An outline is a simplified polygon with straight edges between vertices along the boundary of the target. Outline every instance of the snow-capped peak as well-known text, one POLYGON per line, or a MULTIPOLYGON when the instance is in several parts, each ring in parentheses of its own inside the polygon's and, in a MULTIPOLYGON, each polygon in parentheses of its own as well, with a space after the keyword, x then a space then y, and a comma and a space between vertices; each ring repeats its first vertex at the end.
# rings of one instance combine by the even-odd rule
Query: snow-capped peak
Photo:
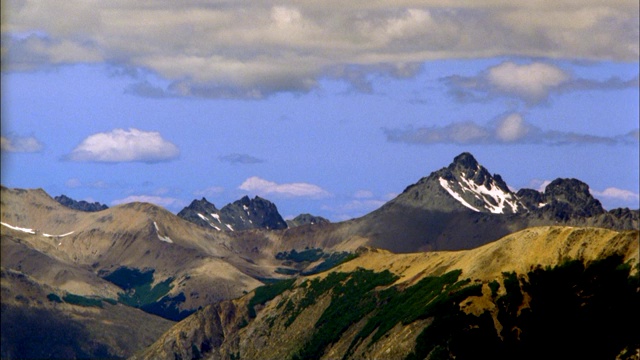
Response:
POLYGON ((463 153, 454 159, 454 162, 447 168, 442 170, 440 174, 445 176, 438 176, 439 184, 455 199, 467 208, 480 212, 487 212, 499 214, 514 213, 527 209, 520 202, 516 196, 508 187, 504 182, 499 175, 492 176, 487 170, 476 161, 471 154, 463 153))

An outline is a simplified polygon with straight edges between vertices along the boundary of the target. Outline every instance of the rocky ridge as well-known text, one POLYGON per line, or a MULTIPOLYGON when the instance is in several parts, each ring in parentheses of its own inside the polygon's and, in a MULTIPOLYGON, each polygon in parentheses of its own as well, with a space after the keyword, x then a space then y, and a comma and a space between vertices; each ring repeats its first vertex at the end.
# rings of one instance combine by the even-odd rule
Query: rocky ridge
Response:
POLYGON ((318 225, 327 224, 331 222, 324 217, 311 215, 312 214, 304 213, 306 214, 301 214, 290 220, 286 220, 288 227, 291 228, 303 225, 313 225, 320 224, 318 225))
POLYGON ((228 204, 221 209, 217 209, 215 205, 206 200, 204 197, 200 200, 193 200, 191 204, 180 211, 177 215, 182 218, 203 227, 212 228, 218 231, 237 231, 253 229, 260 229, 275 230, 287 228, 287 224, 279 213, 275 204, 267 200, 257 196, 253 199, 246 196, 232 203, 228 204))
POLYGON ((108 208, 107 205, 96 202, 91 203, 84 200, 77 201, 63 194, 54 198, 57 202, 69 208, 76 210, 90 212, 94 212, 104 210, 108 208))

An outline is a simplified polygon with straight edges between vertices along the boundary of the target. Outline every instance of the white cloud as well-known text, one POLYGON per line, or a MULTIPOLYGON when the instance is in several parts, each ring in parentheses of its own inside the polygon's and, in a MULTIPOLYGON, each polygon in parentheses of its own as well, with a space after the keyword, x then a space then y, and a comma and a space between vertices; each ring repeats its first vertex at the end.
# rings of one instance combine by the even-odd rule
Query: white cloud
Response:
POLYGON ((614 187, 609 187, 602 191, 596 191, 590 188, 590 192, 597 197, 602 197, 610 199, 620 200, 626 202, 635 202, 637 203, 640 199, 640 194, 627 190, 614 187))
POLYGON ((247 179, 239 186, 239 189, 263 195, 273 194, 288 197, 301 197, 320 198, 330 196, 329 192, 316 185, 305 183, 291 183, 279 184, 255 176, 247 179))
MULTIPOLYGON (((350 83, 350 72, 332 72, 349 65, 359 67, 367 74, 399 75, 389 69, 436 59, 511 56, 561 58, 613 61, 636 61, 640 53, 638 42, 638 1, 513 2, 504 0, 451 2, 435 0, 424 1, 318 2, 280 1, 276 7, 263 2, 230 2, 217 6, 203 6, 200 1, 178 2, 160 1, 141 4, 131 1, 87 2, 80 0, 68 0, 63 3, 56 1, 31 1, 3 3, 2 35, 2 56, 3 70, 25 70, 80 63, 115 63, 128 68, 143 69, 160 76, 173 84, 163 89, 138 88, 148 95, 163 97, 163 93, 174 96, 230 97, 260 98, 282 91, 308 91, 318 86, 319 79, 334 75, 350 83)), ((515 67, 495 70, 492 78, 496 86, 523 92, 536 98, 559 80, 553 69, 531 68, 532 72, 515 67)))
POLYGON ((526 144, 564 145, 577 144, 638 145, 637 129, 624 134, 612 137, 556 131, 545 131, 529 123, 518 113, 512 113, 501 117, 485 125, 477 124, 473 122, 460 122, 438 127, 437 126, 416 128, 410 127, 403 129, 383 129, 388 141, 428 145, 440 143, 455 144, 489 144, 493 145, 526 144))
POLYGON ((43 144, 39 140, 32 136, 24 137, 11 135, 7 137, 4 136, 0 137, 0 147, 3 152, 28 153, 40 152, 43 148, 43 144))
POLYGON ((518 99, 531 106, 546 102, 552 94, 588 90, 617 90, 638 87, 638 76, 625 80, 615 77, 603 80, 598 80, 579 78, 554 65, 544 62, 535 62, 522 64, 507 61, 487 69, 474 76, 449 76, 441 79, 449 88, 449 93, 462 102, 481 102, 491 100, 500 97, 506 97, 518 99))
POLYGON ((92 135, 88 137, 69 154, 65 158, 72 161, 115 162, 146 162, 150 163, 171 160, 176 158, 179 154, 179 149, 173 144, 165 139, 157 132, 149 132, 132 128, 128 130, 116 129, 110 132, 98 133, 92 135))
POLYGON ((183 202, 178 199, 170 197, 166 197, 145 195, 130 195, 125 198, 112 201, 111 205, 117 205, 129 203, 134 202, 142 202, 151 203, 165 208, 169 207, 182 206, 183 202))
POLYGON ((507 142, 513 142, 522 139, 529 131, 530 126, 526 124, 526 123, 520 114, 514 113, 505 117, 499 121, 496 130, 496 137, 501 140, 507 142))
POLYGON ((551 182, 550 180, 532 179, 534 180, 531 180, 527 188, 531 188, 536 190, 540 192, 544 192, 546 188, 551 182))
POLYGON ((529 64, 519 65, 512 62, 506 62, 489 69, 486 77, 492 87, 493 85, 498 91, 506 93, 512 93, 532 101, 539 101, 546 98, 551 90, 559 86, 568 80, 569 76, 562 70, 552 65, 544 63, 536 62, 529 64))

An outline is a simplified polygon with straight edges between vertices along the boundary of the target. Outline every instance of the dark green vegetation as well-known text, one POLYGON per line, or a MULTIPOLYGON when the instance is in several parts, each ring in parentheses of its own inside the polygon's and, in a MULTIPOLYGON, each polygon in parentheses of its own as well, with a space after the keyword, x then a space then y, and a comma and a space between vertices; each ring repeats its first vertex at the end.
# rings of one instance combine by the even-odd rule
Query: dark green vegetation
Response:
POLYGON ((321 263, 310 270, 302 272, 302 275, 311 275, 326 271, 345 262, 355 259, 357 255, 352 253, 346 252, 337 252, 329 255, 325 254, 323 257, 325 260, 321 263))
POLYGON ((123 267, 120 267, 111 273, 102 277, 106 280, 116 285, 124 290, 127 290, 152 282, 154 277, 153 275, 155 271, 154 269, 148 269, 144 271, 140 271, 139 269, 123 267))
POLYGON ((171 284, 174 278, 168 278, 152 286, 154 279, 154 269, 149 269, 142 271, 125 267, 121 267, 113 272, 103 277, 106 280, 110 281, 124 290, 124 292, 118 294, 118 301, 126 305, 142 309, 144 311, 170 320, 177 321, 181 320, 194 312, 187 310, 180 310, 179 307, 186 299, 183 293, 177 295, 172 297, 168 295, 173 286, 171 284))
POLYGON ((113 299, 92 297, 87 297, 70 293, 66 294, 61 298, 55 293, 50 293, 47 295, 47 299, 52 302, 59 303, 66 303, 86 307, 103 307, 103 301, 108 303, 112 305, 116 305, 117 301, 113 299))
POLYGON ((314 262, 320 259, 323 255, 323 251, 321 249, 317 249, 306 249, 298 253, 294 248, 289 252, 286 251, 277 253, 275 257, 279 260, 288 260, 299 263, 304 262, 314 262))
MULTIPOLYGON (((376 274, 372 270, 359 269, 350 274, 342 273, 332 273, 322 280, 315 279, 308 285, 306 300, 299 305, 304 306, 325 292, 331 290, 331 303, 321 316, 315 325, 316 331, 311 338, 299 351, 293 359, 317 359, 321 357, 325 348, 338 340, 344 331, 357 322, 364 316, 374 310, 378 303, 374 289, 379 286, 389 285, 398 278, 387 270, 376 274)), ((297 314, 302 310, 298 309, 297 314)))
MULTIPOLYGON (((331 302, 314 325, 315 331, 309 340, 298 349, 293 359, 316 359, 321 357, 327 348, 339 340, 350 327, 366 318, 364 325, 354 338, 344 358, 350 358, 358 348, 370 346, 380 340, 397 324, 407 325, 419 320, 428 320, 418 336, 415 347, 406 359, 554 359, 559 358, 630 359, 640 347, 640 331, 635 320, 640 318, 640 279, 638 275, 630 276, 631 267, 623 263, 621 256, 611 256, 601 260, 585 264, 580 261, 566 261, 555 267, 537 268, 525 274, 504 272, 501 279, 488 282, 492 300, 497 308, 495 320, 487 309, 479 317, 462 311, 460 305, 469 301, 469 297, 482 296, 482 283, 459 278, 462 273, 457 270, 438 276, 427 277, 408 287, 390 286, 397 278, 388 271, 377 273, 369 270, 359 269, 351 273, 330 273, 323 279, 307 280, 297 287, 303 292, 296 302, 285 294, 277 307, 286 319, 285 326, 290 326, 302 311, 324 296, 330 296, 331 302)), ((283 282, 260 288, 249 307, 252 312, 255 305, 264 303, 292 288, 293 282, 283 282)))
POLYGON ((63 296, 62 299, 64 302, 75 305, 87 307, 102 307, 102 300, 95 298, 90 298, 79 295, 69 293, 63 296))
POLYGON ((640 318, 640 283, 637 275, 630 277, 630 266, 623 264, 620 256, 612 256, 585 266, 581 261, 569 261, 552 268, 538 268, 528 273, 526 277, 504 272, 503 277, 506 293, 495 300, 499 310, 498 319, 502 327, 499 337, 490 314, 486 312, 478 317, 465 314, 455 307, 444 307, 434 315, 432 324, 424 329, 418 338, 415 350, 409 359, 422 359, 429 355, 431 359, 485 359, 556 359, 567 358, 612 359, 621 354, 623 359, 628 358, 640 347, 640 331, 635 320, 640 318), (526 293, 530 299, 528 307, 522 305, 526 293))
POLYGON ((62 303, 62 302, 61 298, 57 295, 53 293, 49 293, 47 296, 47 299, 52 302, 62 303))
POLYGON ((360 341, 374 333, 369 345, 377 341, 398 323, 409 324, 419 319, 426 319, 442 311, 443 308, 454 306, 470 296, 481 296, 481 285, 466 286, 470 280, 457 281, 462 271, 455 270, 438 277, 425 277, 417 283, 401 291, 394 287, 379 293, 379 302, 386 305, 378 310, 369 320, 352 342, 351 347, 355 346, 360 341))
POLYGON ((294 279, 290 279, 273 283, 273 284, 262 286, 255 289, 254 295, 249 302, 248 306, 249 316, 253 319, 256 315, 254 306, 258 305, 264 305, 266 302, 271 300, 285 291, 291 288, 295 280, 294 279))

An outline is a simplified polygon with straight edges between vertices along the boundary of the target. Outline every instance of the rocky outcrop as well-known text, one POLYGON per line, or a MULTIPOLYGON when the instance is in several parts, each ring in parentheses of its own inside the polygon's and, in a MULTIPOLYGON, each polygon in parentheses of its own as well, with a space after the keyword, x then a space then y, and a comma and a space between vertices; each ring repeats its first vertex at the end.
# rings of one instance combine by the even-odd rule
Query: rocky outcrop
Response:
POLYGON ((305 213, 306 214, 301 214, 290 220, 286 220, 288 227, 291 228, 303 225, 316 225, 327 224, 331 222, 327 219, 322 217, 309 214, 305 213))
POLYGON ((90 212, 95 212, 107 209, 107 206, 98 202, 89 203, 89 202, 83 200, 77 201, 68 197, 64 194, 53 198, 62 205, 75 210, 90 212))
POLYGON ((266 229, 270 230, 285 229, 288 227, 286 222, 279 213, 275 204, 265 199, 256 196, 253 200, 246 196, 223 207, 222 209, 218 209, 204 198, 200 200, 195 200, 187 207, 181 210, 177 215, 182 218, 206 228, 213 228, 219 231, 237 231, 253 229, 266 229))

